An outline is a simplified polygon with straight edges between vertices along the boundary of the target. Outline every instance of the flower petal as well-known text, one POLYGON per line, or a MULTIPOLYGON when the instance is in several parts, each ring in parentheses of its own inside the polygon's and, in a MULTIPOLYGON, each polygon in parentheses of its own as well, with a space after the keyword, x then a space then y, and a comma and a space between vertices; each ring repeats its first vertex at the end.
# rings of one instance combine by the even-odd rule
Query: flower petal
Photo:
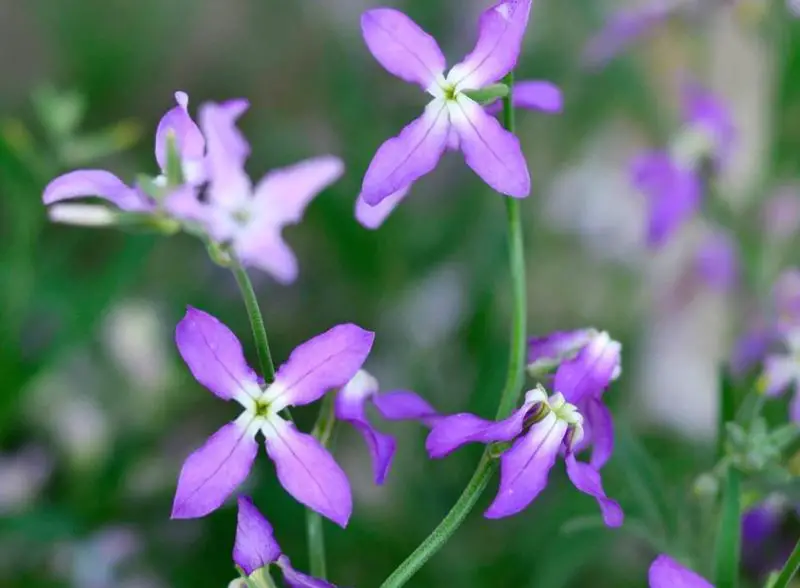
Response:
POLYGON ((308 404, 318 399, 329 390, 344 386, 355 376, 365 361, 371 349, 374 339, 374 333, 363 329, 353 324, 338 325, 300 345, 291 353, 287 361, 278 370, 274 382, 265 394, 264 399, 272 403, 277 411, 286 406, 294 406, 308 404))
POLYGON ((624 515, 618 503, 608 498, 603 489, 600 474, 589 465, 577 461, 573 454, 569 453, 565 458, 568 476, 573 484, 578 490, 595 498, 599 504, 605 524, 610 527, 618 527, 622 525, 624 515))
POLYGON ((390 468, 395 449, 395 442, 393 438, 373 428, 366 415, 364 404, 369 399, 378 394, 378 381, 362 369, 357 374, 340 390, 335 399, 335 414, 337 419, 348 422, 362 434, 372 457, 375 481, 377 485, 383 484, 390 468))
POLYGON ((402 12, 387 7, 366 11, 361 18, 362 34, 369 49, 378 62, 390 73, 410 83, 418 83, 425 91, 444 73, 446 61, 435 39, 423 30, 412 20, 402 12))
POLYGON ((272 526, 255 506, 250 498, 245 496, 239 496, 236 534, 233 552, 233 560, 247 575, 278 560, 281 550, 274 537, 272 526))
MULTIPOLYGON (((560 88, 551 82, 543 81, 521 81, 515 83, 513 87, 512 102, 514 107, 518 108, 541 111, 547 113, 560 113, 563 109, 563 96, 560 88)), ((502 111, 503 100, 498 100, 484 108, 489 114, 496 114, 502 111)))
POLYGON ((252 185, 244 169, 245 162, 250 153, 250 145, 236 125, 238 118, 248 109, 248 101, 241 99, 219 103, 207 103, 202 105, 199 111, 200 126, 206 139, 206 175, 211 184, 207 194, 209 202, 224 207, 228 210, 234 210, 242 207, 249 202, 252 194, 252 185))
POLYGON ((372 206, 366 203, 362 196, 359 196, 356 202, 355 215, 358 222, 367 229, 375 229, 379 228, 391 213, 402 201, 407 195, 411 188, 410 185, 386 197, 379 204, 372 206))
POLYGON ((694 572, 686 568, 673 559, 666 555, 659 555, 650 566, 649 573, 649 584, 650 588, 714 588, 713 585, 694 572))
POLYGON ((720 99, 687 75, 682 81, 681 86, 682 101, 684 119, 691 125, 701 128, 710 135, 714 142, 714 160, 723 165, 729 157, 736 139, 736 129, 730 111, 720 99))
POLYGON ((563 361, 574 357, 591 339, 596 332, 592 329, 582 329, 570 331, 556 331, 545 336, 528 338, 528 356, 527 360, 529 369, 535 370, 556 367, 563 361))
POLYGON ((460 63, 453 67, 447 78, 456 85, 458 90, 479 89, 498 81, 515 68, 520 53, 531 10, 531 0, 502 0, 484 12, 480 17, 478 42, 472 52, 460 63))
POLYGON ((186 314, 176 327, 175 340, 180 353, 196 380, 217 396, 225 400, 235 399, 246 403, 247 397, 256 398, 261 394, 257 374, 250 368, 245 360, 241 344, 232 331, 213 316, 192 307, 187 307, 186 314))
POLYGON ((170 131, 174 134, 176 146, 182 161, 189 160, 202 160, 205 150, 205 140, 199 128, 188 113, 188 95, 183 92, 175 92, 175 99, 178 105, 171 109, 163 116, 158 125, 155 138, 155 156, 161 171, 166 170, 167 164, 167 136, 170 131))
POLYGON ((428 104, 422 116, 412 122, 397 136, 386 141, 377 151, 364 177, 360 198, 370 205, 376 205, 386 198, 407 187, 419 178, 433 170, 446 149, 450 127, 448 110, 444 101, 436 98, 428 104))
POLYGON ((336 588, 336 586, 328 582, 299 572, 293 568, 288 557, 283 554, 278 560, 278 566, 282 569, 284 580, 289 588, 336 588))
POLYGON ((245 414, 236 421, 226 424, 207 440, 205 444, 190 455, 185 462, 180 473, 172 510, 171 519, 200 518, 220 507, 225 500, 247 476, 255 459, 258 447, 254 437, 257 430, 252 428, 252 416, 245 414))
POLYGON ((239 259, 244 266, 257 268, 268 273, 281 284, 287 285, 293 283, 297 278, 299 271, 297 259, 292 250, 276 230, 266 228, 259 234, 249 231, 243 239, 241 235, 234 243, 234 249, 239 259))
POLYGON ((451 123, 458 134, 460 142, 460 147, 464 154, 466 163, 491 187, 500 193, 519 198, 527 197, 530 192, 530 175, 517 137, 505 130, 495 118, 487 114, 480 105, 461 93, 455 103, 448 102, 451 123))
POLYGON ((598 397, 618 374, 620 369, 621 344, 615 341, 604 331, 593 336, 576 357, 561 364, 556 372, 554 383, 554 390, 561 393, 568 402, 576 404, 589 397, 598 397))
POLYGON ((543 420, 533 426, 527 434, 517 440, 501 457, 500 486, 496 497, 485 513, 486 518, 501 518, 515 514, 529 505, 546 487, 549 473, 555 462, 568 428, 567 423, 557 418, 555 414, 549 413, 543 420))
POLYGON ((601 30, 589 40, 583 52, 583 60, 586 65, 592 68, 598 68, 604 65, 630 45, 646 35, 667 18, 673 9, 672 2, 650 2, 643 6, 618 11, 601 30))
POLYGON ((398 390, 384 393, 373 397, 373 402, 378 411, 385 420, 395 421, 410 420, 420 421, 427 426, 431 427, 443 417, 425 400, 414 392, 398 390))
POLYGON ((614 443, 614 429, 613 418, 609 409, 603 402, 597 399, 589 399, 586 404, 583 411, 583 415, 588 422, 591 430, 591 438, 593 450, 590 462, 590 466, 598 471, 607 463, 613 453, 614 443))
POLYGON ((773 355, 765 358, 764 363, 764 370, 760 384, 763 388, 766 395, 771 396, 777 396, 784 392, 787 388, 800 374, 800 367, 793 357, 786 355, 773 355))
POLYGON ((132 212, 152 209, 152 203, 144 196, 135 189, 128 186, 117 177, 109 172, 101 170, 76 170, 62 175, 54 179, 46 186, 43 196, 43 201, 46 206, 63 200, 88 197, 97 197, 109 201, 121 209, 132 212))
POLYGON ((275 464, 278 478, 282 486, 299 502, 323 515, 343 527, 347 525, 352 509, 352 497, 349 483, 344 471, 340 468, 331 455, 314 437, 297 431, 293 424, 287 422, 278 417, 273 417, 262 428, 266 441, 267 452, 275 464))
POLYGON ((738 246, 735 240, 724 230, 714 230, 705 236, 703 240, 699 245, 695 257, 695 268, 699 276, 709 287, 722 292, 730 291, 737 284, 739 276, 739 267, 738 246))
POLYGON ((523 428, 523 422, 529 407, 525 406, 502 421, 491 421, 482 419, 470 413, 463 413, 441 417, 434 422, 432 429, 426 440, 426 448, 430 457, 436 459, 444 457, 464 444, 477 442, 486 444, 494 442, 509 441, 521 433, 523 428))

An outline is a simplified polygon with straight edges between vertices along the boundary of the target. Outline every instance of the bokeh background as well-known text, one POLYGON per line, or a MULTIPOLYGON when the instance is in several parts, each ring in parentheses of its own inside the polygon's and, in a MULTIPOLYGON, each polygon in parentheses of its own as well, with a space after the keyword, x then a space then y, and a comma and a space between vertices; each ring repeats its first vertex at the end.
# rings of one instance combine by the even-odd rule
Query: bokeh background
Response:
MULTIPOLYGON (((255 360, 246 314, 231 276, 212 264, 196 239, 51 225, 41 203, 42 188, 57 173, 84 166, 112 169, 125 179, 153 172, 152 135, 175 90, 186 90, 194 106, 203 101, 246 96, 252 107, 241 123, 254 148, 248 167, 253 176, 312 155, 335 153, 348 162, 346 177, 312 203, 302 224, 285 231, 301 262, 301 278, 289 288, 252 274, 278 362, 298 343, 338 322, 352 321, 379 333, 368 367, 386 388, 411 387, 442 410, 493 414, 505 374, 509 305, 503 202, 451 154, 378 232, 365 231, 352 216, 362 175, 377 146, 417 115, 425 101, 419 91, 384 72, 363 46, 357 21, 370 0, 0 0, 0 586, 98 588, 223 587, 235 577, 231 557, 236 509, 230 504, 200 521, 168 520, 177 473, 186 455, 235 412, 195 383, 172 345, 172 332, 187 303, 209 311, 234 328, 255 360)), ((643 148, 664 144, 679 126, 677 81, 688 70, 728 101, 741 138, 717 197, 731 202, 751 243, 769 242, 758 209, 777 190, 792 190, 800 168, 800 28, 787 6, 777 0, 697 1, 602 67, 588 67, 585 46, 614 12, 635 3, 537 0, 517 79, 549 79, 563 88, 566 108, 560 117, 520 111, 519 128, 535 186, 524 206, 531 334, 591 325, 608 330, 624 344, 624 373, 607 395, 620 424, 616 456, 603 473, 607 490, 625 506, 629 522, 621 532, 602 529, 594 502, 574 490, 557 467, 547 492, 519 517, 489 523, 479 515, 489 493, 456 536, 411 582, 411 587, 642 587, 654 550, 642 536, 655 536, 702 572, 710 570, 712 522, 702 520, 693 482, 714 463, 718 366, 764 291, 718 291, 698 278, 692 264, 693 243, 705 228, 697 221, 663 252, 644 247, 644 201, 627 179, 630 159, 643 148)), ((345 586, 376 587, 443 517, 471 475, 481 448, 468 447, 440 463, 425 459, 423 429, 409 424, 385 425, 400 438, 396 463, 385 487, 373 487, 366 449, 352 430, 337 433, 336 453, 355 486, 355 514, 346 532, 326 523, 331 579, 345 586)), ((489 0, 387 0, 383 3, 403 9, 436 36, 453 64, 474 44, 477 16, 489 0)), ((278 486, 269 460, 260 458, 245 487, 276 528, 277 538, 299 569, 307 567, 303 510, 278 486)), ((302 429, 312 427, 314 408, 296 414, 302 429)), ((787 520, 785 531, 797 537, 796 521, 787 520)))

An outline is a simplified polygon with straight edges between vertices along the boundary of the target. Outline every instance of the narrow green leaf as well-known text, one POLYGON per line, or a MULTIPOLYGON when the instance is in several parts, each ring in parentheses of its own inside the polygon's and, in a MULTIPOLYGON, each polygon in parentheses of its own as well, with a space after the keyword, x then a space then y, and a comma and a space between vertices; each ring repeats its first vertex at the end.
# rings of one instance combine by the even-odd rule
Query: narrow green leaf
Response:
POLYGON ((788 588, 792 580, 800 570, 800 542, 799 540, 780 573, 770 586, 770 588, 788 588))
POLYGON ((741 543, 741 510, 740 473, 733 467, 728 467, 725 480, 714 552, 714 575, 716 588, 736 588, 738 584, 741 543))
POLYGON ((720 460, 725 454, 727 423, 731 423, 735 421, 737 408, 736 393, 736 388, 729 370, 724 365, 719 371, 719 417, 717 437, 717 455, 720 460))

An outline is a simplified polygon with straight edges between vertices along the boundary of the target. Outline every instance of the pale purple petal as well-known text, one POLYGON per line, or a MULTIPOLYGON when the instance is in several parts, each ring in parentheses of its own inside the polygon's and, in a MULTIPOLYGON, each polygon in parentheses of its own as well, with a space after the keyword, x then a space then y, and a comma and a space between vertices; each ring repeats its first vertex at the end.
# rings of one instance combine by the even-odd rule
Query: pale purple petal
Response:
POLYGON ((183 92, 175 92, 175 99, 178 105, 171 109, 163 116, 158 125, 155 138, 155 156, 161 170, 166 170, 167 164, 167 136, 170 131, 173 133, 177 150, 182 160, 202 160, 205 150, 205 140, 199 128, 188 113, 188 96, 183 92))
POLYGON ((122 210, 133 212, 151 210, 154 204, 145 196, 135 189, 128 186, 115 175, 103 170, 76 170, 62 175, 51 181, 44 190, 43 199, 44 204, 48 205, 65 200, 88 197, 95 197, 103 199, 112 203, 122 210))
POLYGON ((583 62, 590 67, 599 67, 604 65, 623 50, 650 32, 670 15, 672 3, 657 0, 640 7, 622 10, 613 15, 603 29, 589 40, 583 52, 583 62))
POLYGON ((366 228, 373 230, 379 228, 391 213, 403 200, 409 193, 411 186, 407 186, 390 195, 374 206, 369 205, 360 195, 356 202, 355 215, 358 222, 366 228))
POLYGON ((416 393, 409 391, 391 391, 373 397, 373 403, 383 418, 391 421, 418 420, 427 426, 431 427, 443 417, 425 400, 416 393))
POLYGON ((234 241, 233 248, 240 261, 244 266, 257 268, 268 273, 281 284, 287 285, 293 283, 297 278, 299 271, 297 259, 292 250, 276 230, 266 229, 258 233, 249 231, 241 235, 234 241))
POLYGON ((246 478, 253 464, 258 448, 255 438, 256 430, 250 428, 249 415, 225 425, 210 437, 205 444, 190 455, 184 463, 180 473, 172 510, 171 519, 181 519, 202 517, 220 507, 223 503, 246 478))
MULTIPOLYGON (((204 103, 199 110, 200 126, 205 137, 207 154, 206 158, 208 179, 213 183, 220 184, 226 182, 226 175, 239 172, 243 167, 246 160, 250 153, 250 145, 236 125, 238 120, 242 116, 249 106, 248 102, 242 98, 221 103, 204 103)), ((218 201, 225 202, 230 198, 237 198, 238 195, 227 196, 224 192, 217 194, 218 201)))
POLYGON ((293 568, 288 557, 283 554, 278 560, 278 566, 282 569, 284 580, 289 588, 336 588, 336 586, 328 582, 299 572, 293 568))
POLYGON ((591 430, 592 454, 590 461, 590 466, 598 471, 607 463, 613 453, 614 443, 614 427, 612 414, 606 405, 598 399, 589 399, 584 406, 582 413, 591 430))
POLYGON ((217 396, 226 400, 240 398, 244 396, 257 397, 260 393, 257 374, 249 367, 244 356, 241 344, 232 331, 213 316, 192 307, 187 307, 186 314, 176 327, 175 340, 180 353, 196 380, 217 396))
POLYGON ((589 397, 598 397, 608 386, 620 370, 621 352, 621 344, 615 341, 605 332, 601 332, 593 336, 587 345, 583 347, 576 357, 561 364, 556 372, 554 383, 554 391, 563 394, 566 400, 572 404, 576 404, 589 397))
POLYGON ((800 374, 800 367, 797 362, 792 356, 784 355, 773 355, 765 358, 761 385, 763 386, 765 394, 769 396, 777 396, 784 392, 788 387, 800 374))
POLYGON ((649 584, 650 588, 714 588, 713 585, 694 572, 683 566, 668 556, 664 555, 659 555, 650 566, 649 573, 649 584))
POLYGON ((289 167, 273 170, 263 177, 254 190, 254 217, 251 222, 254 225, 277 227, 299 223, 307 206, 315 196, 341 177, 344 171, 344 165, 341 159, 331 156, 323 156, 300 162, 289 167))
POLYGON ((344 472, 334 460, 331 454, 313 436, 297 431, 294 425, 276 417, 269 420, 262 428, 266 441, 267 452, 275 464, 278 479, 285 490, 301 503, 342 526, 346 526, 352 511, 352 498, 349 482, 344 472))
POLYGON ((423 30, 418 25, 402 12, 389 8, 380 8, 365 12, 361 18, 362 34, 369 49, 378 62, 390 73, 410 83, 418 83, 425 91, 444 73, 446 61, 435 39, 423 30))
POLYGON ((456 85, 458 90, 479 89, 498 81, 515 68, 521 49, 531 10, 531 0, 503 0, 484 11, 480 18, 478 40, 474 49, 462 62, 453 67, 447 78, 456 85))
POLYGON ((742 376, 762 362, 768 352, 776 336, 773 330, 760 321, 754 321, 747 331, 738 338, 734 344, 731 354, 730 366, 733 374, 737 376, 742 376))
POLYGON ((255 506, 250 498, 245 496, 239 496, 236 534, 233 552, 233 560, 248 576, 256 570, 276 562, 281 554, 281 550, 274 537, 272 526, 255 506))
POLYGON ((163 202, 164 209, 173 217, 179 220, 198 223, 204 225, 210 225, 214 222, 211 218, 217 213, 215 209, 200 201, 196 188, 187 184, 172 191, 167 195, 163 202))
POLYGON ((595 498, 600 507, 604 523, 610 527, 618 527, 622 525, 624 517, 623 513, 618 503, 608 498, 603 489, 600 475, 592 466, 577 461, 571 452, 565 458, 568 476, 575 487, 580 491, 595 498))
POLYGON ((409 186, 416 180, 434 169, 446 149, 450 127, 448 110, 445 101, 436 98, 428 104, 422 116, 406 126, 399 135, 386 141, 377 151, 364 177, 360 198, 370 205, 376 205, 386 198, 409 186))
POLYGON ((518 198, 527 197, 530 192, 530 175, 518 138, 504 129, 496 119, 488 114, 474 101, 461 93, 457 99, 457 103, 449 106, 451 124, 458 134, 465 161, 490 187, 503 194, 518 198))
POLYGON ((555 367, 563 361, 574 357, 591 339, 595 333, 592 329, 581 329, 570 331, 557 331, 541 337, 531 337, 528 341, 528 352, 527 363, 534 369, 540 365, 550 367, 555 367))
POLYGON ((393 438, 377 430, 370 424, 365 411, 365 402, 378 394, 378 383, 374 378, 362 370, 340 390, 335 399, 335 415, 338 420, 348 422, 361 433, 367 445, 372 458, 375 481, 377 485, 383 484, 390 468, 395 449, 395 442, 393 438))
MULTIPOLYGON (((560 113, 563 109, 563 97, 560 88, 551 82, 541 81, 523 81, 514 83, 512 97, 513 107, 540 111, 548 113, 560 113)), ((503 100, 498 100, 485 107, 486 112, 495 115, 503 110, 503 100)))
POLYGON ((501 457, 500 486, 496 497, 485 513, 486 518, 501 518, 518 513, 530 504, 546 487, 549 473, 555 462, 568 428, 567 423, 557 418, 554 413, 549 413, 543 420, 533 425, 528 433, 516 441, 501 457))
POLYGON ((722 230, 716 230, 709 233, 699 245, 695 258, 695 268, 702 280, 711 288, 724 292, 730 291, 738 283, 739 275, 739 262, 737 244, 728 233, 722 230))
POLYGON ((524 420, 530 407, 524 406, 502 421, 491 421, 482 419, 472 414, 466 413, 444 416, 436 420, 426 440, 426 448, 431 458, 442 458, 463 445, 476 442, 480 443, 505 442, 512 440, 522 432, 524 420))
POLYGON ((374 339, 374 333, 363 329, 353 324, 338 325, 323 333, 296 347, 287 360, 278 370, 274 382, 267 391, 265 399, 280 407, 303 405, 313 402, 329 390, 342 387, 350 381, 361 368, 371 349, 374 339))

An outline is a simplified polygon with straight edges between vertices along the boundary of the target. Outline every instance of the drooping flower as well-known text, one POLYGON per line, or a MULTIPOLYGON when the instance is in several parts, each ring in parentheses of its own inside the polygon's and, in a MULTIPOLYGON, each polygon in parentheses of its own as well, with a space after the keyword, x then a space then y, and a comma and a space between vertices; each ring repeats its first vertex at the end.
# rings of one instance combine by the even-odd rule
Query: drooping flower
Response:
POLYGON ((793 387, 794 393, 789 410, 790 419, 795 422, 800 423, 800 326, 783 334, 782 339, 786 350, 767 355, 764 361, 764 370, 759 383, 763 393, 770 397, 776 397, 793 387))
POLYGON ((354 376, 368 356, 375 335, 352 324, 339 325, 297 347, 277 372, 273 382, 264 387, 261 380, 246 362, 240 342, 230 330, 213 316, 190 307, 176 329, 176 342, 180 353, 195 378, 215 395, 225 400, 235 400, 244 407, 244 412, 209 438, 206 443, 187 458, 180 473, 171 518, 192 518, 204 516, 219 507, 247 476, 257 453, 256 434, 260 431, 265 438, 267 453, 274 463, 279 482, 297 500, 344 527, 347 523, 353 506, 348 478, 325 448, 312 436, 302 433, 279 415, 285 407, 311 404, 330 389, 343 386, 354 376))
POLYGON ((703 167, 708 161, 717 170, 726 163, 734 142, 735 130, 729 111, 716 97, 691 80, 684 80, 682 87, 682 106, 684 127, 678 135, 668 151, 657 150, 645 153, 637 157, 632 164, 631 175, 634 186, 646 195, 648 207, 647 243, 655 248, 663 245, 699 208, 703 193, 703 167))
POLYGON ((250 498, 241 495, 238 499, 238 508, 237 525, 233 556, 234 562, 249 576, 259 569, 275 564, 280 568, 285 582, 291 588, 336 588, 332 583, 299 572, 293 568, 288 557, 284 555, 274 536, 273 528, 267 520, 255 506, 250 498))
POLYGON ((377 380, 365 370, 361 370, 340 390, 335 399, 335 414, 337 419, 350 423, 362 434, 370 452, 373 463, 375 484, 383 484, 389 471, 396 446, 394 438, 374 428, 367 417, 365 404, 370 400, 382 417, 387 420, 415 420, 432 427, 440 415, 421 397, 411 391, 398 391, 379 393, 379 385, 377 380))
POLYGON ((422 116, 410 124, 396 137, 388 140, 378 150, 365 175, 360 196, 368 205, 377 205, 386 198, 409 187, 414 181, 433 170, 447 147, 458 148, 464 153, 466 162, 485 182, 500 193, 519 198, 526 197, 530 191, 530 177, 518 138, 506 130, 475 101, 466 92, 483 89, 496 83, 515 67, 531 9, 531 0, 503 0, 484 12, 480 19, 478 40, 474 50, 445 76, 446 61, 436 41, 403 13, 387 7, 364 12, 361 21, 363 37, 372 54, 385 69, 403 80, 420 85, 433 99, 427 106, 422 116))
POLYGON ((662 554, 657 557, 650 566, 649 573, 649 588, 714 588, 712 584, 699 575, 687 568, 668 556, 662 554))
MULTIPOLYGON (((548 113, 558 113, 562 111, 563 105, 563 97, 559 88, 550 82, 542 81, 523 81, 514 83, 512 98, 512 102, 515 108, 520 108, 540 111, 548 113)), ((359 223, 367 229, 378 229, 392 212, 405 198, 413 186, 409 185, 391 194, 375 205, 368 204, 361 195, 356 199, 355 216, 359 223)), ((488 114, 496 114, 502 111, 502 101, 498 100, 484 107, 488 114)))
MULTIPOLYGON (((601 347, 590 342, 575 358, 561 365, 556 372, 553 386, 555 393, 550 397, 542 386, 527 392, 523 405, 508 418, 499 422, 487 421, 471 414, 463 413, 441 418, 434 426, 425 444, 432 459, 443 457, 464 444, 474 442, 486 443, 512 442, 512 446, 500 456, 500 486, 496 498, 485 513, 486 518, 498 518, 512 515, 526 508, 546 487, 549 473, 560 453, 564 455, 568 476, 577 489, 593 497, 598 501, 605 523, 614 527, 622 524, 623 514, 618 504, 606 496, 597 467, 577 461, 576 456, 584 437, 584 417, 577 407, 589 399, 596 386, 607 386, 618 367, 618 360, 596 352, 601 347)), ((608 456, 600 455, 598 461, 603 462, 608 456)))

